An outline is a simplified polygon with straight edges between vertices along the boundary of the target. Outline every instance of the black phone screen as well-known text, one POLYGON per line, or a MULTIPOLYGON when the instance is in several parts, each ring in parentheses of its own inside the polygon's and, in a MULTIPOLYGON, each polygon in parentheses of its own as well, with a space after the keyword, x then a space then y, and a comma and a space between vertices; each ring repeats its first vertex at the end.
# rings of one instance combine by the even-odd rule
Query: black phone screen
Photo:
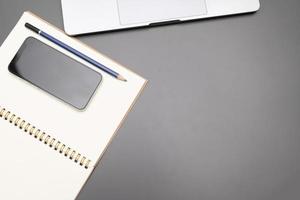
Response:
POLYGON ((62 53, 55 49, 32 37, 28 37, 24 42, 13 59, 8 68, 9 71, 19 77, 29 82, 39 88, 58 98, 80 110, 84 109, 87 105, 96 90, 102 79, 101 74, 62 53))

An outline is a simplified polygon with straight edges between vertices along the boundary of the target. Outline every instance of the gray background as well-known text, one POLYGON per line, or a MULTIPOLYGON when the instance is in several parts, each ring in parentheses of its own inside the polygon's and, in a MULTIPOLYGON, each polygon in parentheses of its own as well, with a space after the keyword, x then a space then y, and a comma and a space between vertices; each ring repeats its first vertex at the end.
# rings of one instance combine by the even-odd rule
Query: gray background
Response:
MULTIPOLYGON (((79 196, 79 200, 87 199, 124 200, 140 199, 145 200, 171 200, 176 199, 199 200, 298 200, 300 196, 300 82, 300 21, 300 0, 262 0, 262 9, 257 13, 161 27, 140 29, 82 36, 81 40, 149 79, 149 84, 89 181, 79 196)), ((21 15, 23 11, 30 10, 59 27, 63 28, 60 0, 1 0, 0 5, 0 42, 2 43, 21 15)))

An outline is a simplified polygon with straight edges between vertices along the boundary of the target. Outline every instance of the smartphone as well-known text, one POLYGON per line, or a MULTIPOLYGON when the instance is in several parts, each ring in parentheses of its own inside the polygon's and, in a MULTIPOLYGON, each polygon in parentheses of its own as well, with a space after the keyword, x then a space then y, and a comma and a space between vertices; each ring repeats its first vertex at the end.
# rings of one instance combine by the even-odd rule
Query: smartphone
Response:
POLYGON ((37 39, 29 36, 23 43, 18 51, 9 65, 8 70, 15 75, 24 80, 29 82, 34 86, 72 106, 80 110, 85 109, 102 80, 102 75, 98 72, 55 49, 37 39))

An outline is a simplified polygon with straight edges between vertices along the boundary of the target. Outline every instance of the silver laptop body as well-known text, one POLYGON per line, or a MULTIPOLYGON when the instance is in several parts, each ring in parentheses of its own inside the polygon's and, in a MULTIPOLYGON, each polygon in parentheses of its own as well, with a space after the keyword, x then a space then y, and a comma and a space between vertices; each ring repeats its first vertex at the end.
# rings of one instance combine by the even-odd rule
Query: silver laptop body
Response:
POLYGON ((65 31, 70 35, 76 35, 88 33, 131 28, 145 26, 171 23, 180 21, 184 21, 221 16, 241 13, 254 12, 258 10, 260 5, 259 0, 61 0, 65 31))

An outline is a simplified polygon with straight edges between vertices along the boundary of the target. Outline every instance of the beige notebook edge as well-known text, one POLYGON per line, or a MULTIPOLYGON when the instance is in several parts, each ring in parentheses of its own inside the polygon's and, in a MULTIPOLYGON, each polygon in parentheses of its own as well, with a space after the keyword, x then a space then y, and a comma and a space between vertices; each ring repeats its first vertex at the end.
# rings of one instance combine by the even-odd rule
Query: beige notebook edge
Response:
MULTIPOLYGON (((125 121, 126 118, 141 95, 146 86, 148 82, 149 81, 138 74, 124 66, 107 56, 101 53, 97 50, 79 40, 79 39, 72 37, 68 36, 67 34, 57 27, 53 25, 47 21, 36 15, 30 11, 26 11, 22 14, 21 19, 24 14, 28 14, 33 16, 37 18, 53 28, 72 40, 77 43, 79 43, 92 51, 96 54, 103 57, 108 60, 125 69, 138 76, 144 80, 144 82, 134 99, 132 103, 129 107, 127 111, 118 125, 110 138, 109 142, 106 144, 105 148, 94 163, 95 163, 94 166, 86 179, 82 184, 82 186, 77 195, 75 198, 76 200, 85 185, 92 175, 94 171, 99 164, 105 153, 115 137, 116 137, 118 131, 121 127, 125 121)), ((9 33, 0 47, 0 54, 3 49, 4 44, 6 40, 10 35, 9 33)))

